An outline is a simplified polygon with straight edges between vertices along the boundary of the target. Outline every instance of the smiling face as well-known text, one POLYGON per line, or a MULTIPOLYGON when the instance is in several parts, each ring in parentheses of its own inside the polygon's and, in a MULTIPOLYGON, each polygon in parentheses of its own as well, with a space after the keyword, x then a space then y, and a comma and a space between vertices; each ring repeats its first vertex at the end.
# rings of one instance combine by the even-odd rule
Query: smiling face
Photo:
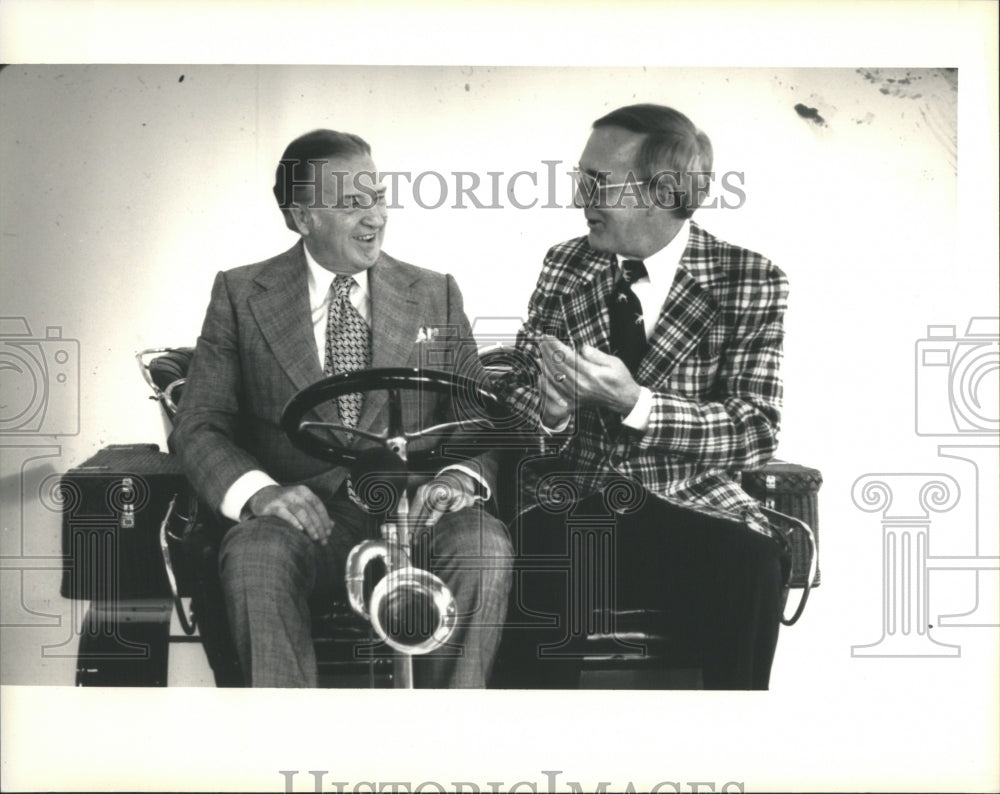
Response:
POLYGON ((330 159, 322 167, 322 206, 313 207, 307 202, 296 204, 291 210, 296 226, 313 258, 323 267, 335 273, 349 275, 361 272, 373 266, 380 255, 387 218, 385 199, 385 187, 377 181, 378 174, 371 156, 360 154, 330 159))
POLYGON ((676 235, 683 223, 668 212, 664 200, 654 201, 647 181, 652 175, 638 169, 637 160, 645 136, 619 127, 609 126, 594 129, 579 160, 580 170, 608 185, 630 184, 630 188, 611 188, 605 191, 599 189, 590 197, 577 193, 577 205, 583 208, 589 231, 588 240, 591 247, 599 251, 642 259, 663 248, 676 235))

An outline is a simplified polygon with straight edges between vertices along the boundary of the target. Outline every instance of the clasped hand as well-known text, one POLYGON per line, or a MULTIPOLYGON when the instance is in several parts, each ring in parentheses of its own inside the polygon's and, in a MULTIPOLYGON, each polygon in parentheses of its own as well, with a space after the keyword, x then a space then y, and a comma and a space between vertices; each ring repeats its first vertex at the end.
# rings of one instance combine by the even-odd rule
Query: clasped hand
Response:
POLYGON ((554 337, 545 334, 538 343, 541 353, 541 370, 540 389, 542 397, 542 419, 546 427, 556 428, 563 424, 577 404, 608 408, 626 416, 635 405, 640 393, 640 388, 623 362, 618 358, 586 344, 575 350, 554 337))
MULTIPOLYGON (((321 499, 305 485, 280 486, 270 485, 259 490, 247 503, 252 516, 274 516, 285 521, 306 534, 313 541, 326 545, 333 529, 334 523, 321 499)), ((472 505, 479 500, 476 484, 470 476, 463 471, 449 470, 439 474, 432 480, 419 487, 410 505, 408 515, 414 529, 421 529, 433 526, 445 513, 459 510, 472 505)))

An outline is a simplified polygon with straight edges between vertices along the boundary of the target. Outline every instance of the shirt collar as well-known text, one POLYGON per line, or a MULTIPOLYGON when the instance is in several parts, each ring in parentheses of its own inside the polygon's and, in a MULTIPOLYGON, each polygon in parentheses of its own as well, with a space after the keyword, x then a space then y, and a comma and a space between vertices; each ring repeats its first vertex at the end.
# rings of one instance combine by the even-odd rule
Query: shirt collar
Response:
MULTIPOLYGON (((690 221, 686 220, 671 241, 661 249, 643 260, 651 283, 659 283, 663 281, 672 283, 677 269, 689 241, 690 233, 690 221)), ((617 260, 619 267, 624 260, 630 258, 617 255, 617 260)))
MULTIPOLYGON (((321 266, 310 253, 307 246, 303 245, 303 249, 307 265, 307 280, 310 298, 310 305, 314 308, 326 302, 334 279, 338 274, 332 272, 321 266)), ((351 276, 362 291, 360 295, 367 300, 368 288, 367 270, 351 276)))

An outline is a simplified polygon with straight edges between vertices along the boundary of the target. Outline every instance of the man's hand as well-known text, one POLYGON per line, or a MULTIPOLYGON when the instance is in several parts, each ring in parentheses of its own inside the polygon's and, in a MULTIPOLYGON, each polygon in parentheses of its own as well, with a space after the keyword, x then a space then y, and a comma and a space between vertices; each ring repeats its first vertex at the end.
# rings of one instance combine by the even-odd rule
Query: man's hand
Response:
POLYGON ((467 473, 457 470, 449 470, 439 474, 432 480, 419 487, 410 506, 408 515, 415 529, 431 528, 446 512, 454 512, 470 506, 479 501, 477 483, 467 473))
POLYGON ((271 485, 260 489, 248 500, 247 504, 253 516, 274 516, 282 519, 303 532, 314 541, 325 545, 333 527, 333 523, 323 503, 315 493, 304 485, 285 486, 271 485))
POLYGON ((574 351, 554 337, 545 334, 538 343, 541 354, 541 375, 540 379, 541 415, 542 424, 549 429, 562 429, 573 410, 576 396, 569 374, 573 369, 572 359, 574 351))
POLYGON ((567 406, 564 416, 569 413, 569 407, 574 400, 582 405, 591 405, 608 408, 623 415, 629 414, 639 398, 640 388, 623 362, 617 357, 604 353, 589 345, 583 345, 577 352, 553 337, 546 337, 540 346, 542 351, 542 379, 545 386, 546 408, 550 402, 567 406))

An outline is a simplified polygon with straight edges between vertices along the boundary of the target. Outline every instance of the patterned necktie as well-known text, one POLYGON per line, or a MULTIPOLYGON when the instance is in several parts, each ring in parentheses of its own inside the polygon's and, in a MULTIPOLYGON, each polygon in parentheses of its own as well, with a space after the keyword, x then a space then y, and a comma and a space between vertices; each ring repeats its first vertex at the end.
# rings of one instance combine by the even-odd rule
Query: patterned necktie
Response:
POLYGON ((635 374, 639 362, 648 348, 641 302, 632 289, 632 282, 649 275, 643 262, 638 260, 624 260, 621 265, 621 273, 609 298, 609 311, 611 352, 625 363, 631 373, 635 374))
MULTIPOLYGON (((354 371, 369 367, 371 355, 371 333, 367 324, 349 299, 351 289, 355 282, 352 277, 337 275, 331 285, 326 340, 326 352, 324 366, 325 373, 330 376, 336 372, 354 371)), ((345 426, 354 427, 358 424, 363 404, 363 393, 356 392, 342 395, 338 399, 338 410, 341 422, 345 426)), ((345 480, 348 497, 363 510, 367 510, 367 505, 360 499, 350 475, 345 480)))
MULTIPOLYGON (((349 299, 350 290, 355 282, 351 276, 338 275, 332 283, 326 337, 325 373, 330 376, 336 372, 348 372, 369 368, 371 355, 371 334, 367 324, 349 299)), ((341 423, 350 427, 356 426, 359 420, 363 403, 363 393, 355 392, 339 396, 338 405, 341 423)))

